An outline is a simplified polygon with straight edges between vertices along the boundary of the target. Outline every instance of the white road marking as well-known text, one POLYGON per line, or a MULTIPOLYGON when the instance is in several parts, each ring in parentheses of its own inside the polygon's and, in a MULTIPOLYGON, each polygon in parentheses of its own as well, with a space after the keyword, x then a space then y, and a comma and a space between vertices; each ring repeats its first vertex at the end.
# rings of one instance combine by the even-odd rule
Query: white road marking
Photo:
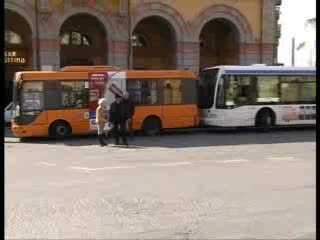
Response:
POLYGON ((173 163, 152 163, 147 165, 133 166, 120 166, 110 167, 92 168, 76 166, 74 166, 68 167, 71 169, 83 171, 87 172, 94 171, 110 170, 125 169, 134 169, 140 167, 172 167, 184 165, 190 165, 194 163, 188 162, 175 162, 173 163))
POLYGON ((127 166, 119 167, 121 166, 117 167, 106 167, 98 168, 94 168, 80 167, 74 166, 69 168, 73 169, 87 171, 92 171, 107 170, 122 169, 129 169, 136 168, 136 166, 127 166))
POLYGON ((174 166, 189 165, 190 165, 194 164, 190 162, 175 162, 171 163, 153 163, 150 165, 155 166, 167 167, 174 166))
POLYGON ((56 164, 54 163, 44 162, 40 162, 37 164, 41 165, 40 164, 42 165, 51 166, 56 166, 56 164))
POLYGON ((219 160, 215 162, 220 163, 226 163, 241 162, 247 162, 250 160, 244 159, 234 159, 232 160, 219 160))
POLYGON ((274 161, 279 160, 290 160, 288 161, 293 160, 296 158, 292 157, 268 157, 265 159, 272 160, 276 160, 274 161))

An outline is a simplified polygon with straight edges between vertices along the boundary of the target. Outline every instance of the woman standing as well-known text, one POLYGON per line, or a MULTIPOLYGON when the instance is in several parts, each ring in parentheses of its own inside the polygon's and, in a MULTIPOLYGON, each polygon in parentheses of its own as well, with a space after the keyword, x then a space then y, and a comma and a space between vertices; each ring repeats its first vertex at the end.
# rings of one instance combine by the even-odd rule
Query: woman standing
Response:
POLYGON ((106 122, 107 124, 106 111, 106 100, 105 98, 101 98, 98 102, 98 106, 96 110, 96 120, 98 132, 98 139, 101 147, 102 146, 106 146, 106 144, 104 141, 104 129, 106 122))

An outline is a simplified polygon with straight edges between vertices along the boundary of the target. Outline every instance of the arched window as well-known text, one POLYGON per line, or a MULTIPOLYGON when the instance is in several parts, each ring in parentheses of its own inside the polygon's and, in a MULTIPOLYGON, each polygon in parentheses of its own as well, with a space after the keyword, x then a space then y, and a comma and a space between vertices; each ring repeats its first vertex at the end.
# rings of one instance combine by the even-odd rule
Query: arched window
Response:
POLYGON ((140 34, 134 34, 132 37, 132 41, 133 41, 132 45, 135 47, 145 47, 143 48, 151 47, 151 43, 148 38, 144 35, 140 34))
POLYGON ((88 37, 84 34, 80 34, 82 33, 71 31, 73 32, 67 32, 62 35, 60 43, 62 45, 83 46, 91 46, 91 42, 88 37))
POLYGON ((10 44, 22 44, 22 39, 20 35, 13 31, 9 30, 5 30, 5 43, 10 44))

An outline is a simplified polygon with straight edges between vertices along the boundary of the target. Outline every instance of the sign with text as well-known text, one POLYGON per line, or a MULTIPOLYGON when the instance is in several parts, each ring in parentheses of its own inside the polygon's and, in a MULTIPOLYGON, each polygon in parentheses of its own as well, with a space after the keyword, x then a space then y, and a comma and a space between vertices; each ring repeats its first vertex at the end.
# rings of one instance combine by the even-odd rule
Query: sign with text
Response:
POLYGON ((97 109, 99 99, 104 97, 105 87, 108 81, 108 73, 90 73, 89 76, 89 115, 90 129, 97 129, 95 121, 96 115, 96 107, 97 109))
POLYGON ((5 64, 26 65, 24 64, 27 64, 26 54, 25 51, 21 50, 5 50, 4 53, 4 60, 5 64))

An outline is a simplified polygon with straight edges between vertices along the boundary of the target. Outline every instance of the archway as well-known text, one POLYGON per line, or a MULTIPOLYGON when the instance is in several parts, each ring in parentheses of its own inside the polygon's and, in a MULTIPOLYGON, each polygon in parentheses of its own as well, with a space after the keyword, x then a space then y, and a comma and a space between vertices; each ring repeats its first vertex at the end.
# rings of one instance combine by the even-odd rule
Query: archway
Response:
POLYGON ((107 50, 106 33, 104 29, 103 25, 97 18, 92 16, 88 14, 77 14, 68 18, 62 25, 60 31, 60 66, 63 67, 69 65, 107 65, 107 50))
POLYGON ((206 23, 202 29, 199 37, 200 45, 200 69, 213 66, 222 65, 234 65, 240 63, 240 48, 239 50, 240 35, 238 30, 236 26, 231 22, 225 19, 221 18, 217 18, 206 23))
POLYGON ((32 53, 32 31, 27 21, 19 14, 11 10, 5 9, 5 68, 5 100, 7 105, 12 100, 12 96, 13 78, 15 73, 19 71, 29 70, 33 70, 32 53))
POLYGON ((176 69, 176 35, 170 23, 166 20, 161 17, 156 16, 152 16, 143 19, 138 23, 133 32, 133 43, 132 50, 133 48, 132 59, 133 59, 132 63, 133 69, 176 69))

